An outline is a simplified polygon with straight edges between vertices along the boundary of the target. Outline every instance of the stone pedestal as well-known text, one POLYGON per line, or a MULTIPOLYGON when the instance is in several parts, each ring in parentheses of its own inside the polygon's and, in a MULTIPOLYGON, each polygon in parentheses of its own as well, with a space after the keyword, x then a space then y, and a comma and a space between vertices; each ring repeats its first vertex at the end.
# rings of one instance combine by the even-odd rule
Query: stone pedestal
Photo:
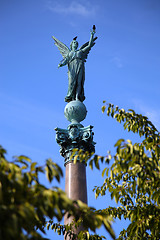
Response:
MULTIPOLYGON (((65 190, 69 198, 75 200, 80 200, 87 204, 87 196, 86 173, 86 167, 85 163, 79 161, 75 164, 73 163, 73 159, 71 159, 72 151, 74 149, 83 150, 83 152, 87 152, 91 153, 95 152, 95 144, 93 141, 93 137, 92 126, 84 127, 79 123, 85 119, 87 112, 85 105, 79 101, 72 101, 67 104, 65 108, 65 113, 64 111, 65 116, 71 123, 67 129, 56 128, 56 140, 60 147, 60 153, 64 158, 64 164, 66 168, 65 183, 65 190)), ((68 218, 65 215, 64 224, 70 224, 73 219, 72 217, 68 218)), ((72 231, 77 234, 81 230, 83 230, 83 225, 78 228, 72 231)), ((67 240, 71 239, 68 236, 66 239, 67 240)))

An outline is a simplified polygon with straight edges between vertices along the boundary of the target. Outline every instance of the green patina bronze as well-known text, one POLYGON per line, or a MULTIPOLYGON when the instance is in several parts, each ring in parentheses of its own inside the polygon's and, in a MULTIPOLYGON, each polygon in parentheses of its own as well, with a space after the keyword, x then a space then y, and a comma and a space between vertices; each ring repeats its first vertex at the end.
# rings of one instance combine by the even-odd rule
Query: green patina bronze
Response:
POLYGON ((63 158, 64 156, 64 164, 65 166, 68 162, 72 162, 74 160, 70 158, 72 154, 73 149, 80 149, 84 151, 82 152, 94 153, 95 151, 95 144, 96 144, 93 140, 93 136, 94 134, 92 130, 93 126, 89 125, 88 127, 83 127, 82 125, 74 124, 70 124, 67 129, 55 128, 56 132, 56 140, 57 142, 60 146, 60 153, 63 158))
POLYGON ((84 120, 87 114, 87 110, 83 102, 85 98, 84 93, 85 69, 85 64, 88 54, 91 49, 95 44, 96 36, 94 39, 95 29, 95 25, 93 25, 93 29, 91 30, 91 34, 90 41, 84 44, 78 49, 78 43, 76 40, 77 37, 74 38, 70 45, 70 49, 64 44, 54 37, 55 44, 58 48, 63 57, 63 59, 58 66, 58 68, 68 64, 68 77, 69 83, 67 96, 65 97, 65 101, 68 102, 65 108, 64 112, 65 116, 70 123, 67 129, 56 128, 56 140, 60 147, 60 153, 64 158, 64 164, 66 164, 73 161, 73 159, 70 159, 73 149, 80 149, 84 152, 92 153, 95 152, 95 143, 93 140, 93 136, 94 134, 92 130, 93 126, 84 127, 80 122, 84 120))
POLYGON ((95 26, 94 24, 92 31, 91 29, 91 34, 90 41, 84 44, 78 49, 78 43, 76 40, 77 37, 74 38, 70 45, 70 49, 63 43, 53 36, 55 43, 63 57, 63 59, 57 67, 61 67, 67 64, 68 66, 68 81, 69 79, 68 92, 66 98, 65 96, 65 101, 68 102, 75 100, 78 100, 82 102, 85 100, 84 90, 85 72, 85 68, 84 64, 86 61, 88 54, 91 49, 95 44, 95 39, 96 41, 97 37, 94 38, 95 30, 95 26))

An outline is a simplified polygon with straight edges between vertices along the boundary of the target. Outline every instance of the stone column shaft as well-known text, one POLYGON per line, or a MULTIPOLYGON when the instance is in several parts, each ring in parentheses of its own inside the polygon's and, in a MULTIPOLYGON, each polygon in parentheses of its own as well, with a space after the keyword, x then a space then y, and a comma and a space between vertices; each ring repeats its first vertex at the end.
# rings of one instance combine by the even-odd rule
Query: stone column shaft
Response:
POLYGON ((65 185, 65 191, 70 199, 76 200, 80 200, 85 203, 87 204, 87 196, 86 177, 86 165, 83 163, 77 162, 75 165, 73 162, 69 162, 66 166, 65 185))
MULTIPOLYGON (((86 174, 86 165, 83 163, 77 162, 75 165, 73 162, 69 162, 66 166, 65 185, 65 192, 66 192, 68 197, 73 200, 80 200, 85 203, 87 204, 87 193, 86 174)), ((73 221, 73 217, 66 218, 68 217, 66 215, 64 219, 64 225, 69 224, 73 221)), ((74 229, 74 233, 78 235, 79 231, 84 230, 83 226, 81 226, 76 229, 74 229)), ((68 237, 67 237, 67 240, 71 239, 68 237)))

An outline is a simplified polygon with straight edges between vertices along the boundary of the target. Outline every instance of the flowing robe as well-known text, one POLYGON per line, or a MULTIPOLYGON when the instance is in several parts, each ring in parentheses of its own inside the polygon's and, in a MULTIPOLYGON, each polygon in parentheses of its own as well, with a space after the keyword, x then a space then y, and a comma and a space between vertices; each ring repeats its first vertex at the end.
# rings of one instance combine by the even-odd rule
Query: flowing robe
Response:
POLYGON ((68 79, 69 81, 67 97, 66 95, 65 100, 67 102, 69 102, 73 100, 77 100, 77 99, 83 102, 85 98, 84 94, 84 90, 85 72, 85 68, 84 64, 86 56, 85 52, 82 51, 84 50, 77 50, 74 52, 71 51, 67 59, 68 67, 68 79))

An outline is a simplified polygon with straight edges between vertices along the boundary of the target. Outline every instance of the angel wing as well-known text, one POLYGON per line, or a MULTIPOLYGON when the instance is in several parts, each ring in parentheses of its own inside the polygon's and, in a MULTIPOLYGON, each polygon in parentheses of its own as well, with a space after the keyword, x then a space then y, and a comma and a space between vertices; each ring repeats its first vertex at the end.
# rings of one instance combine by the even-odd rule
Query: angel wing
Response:
POLYGON ((64 59, 65 58, 66 58, 68 54, 70 51, 70 49, 63 43, 53 36, 51 37, 53 38, 55 42, 54 43, 58 48, 64 59))
MULTIPOLYGON (((90 48, 88 48, 85 52, 86 56, 85 57, 86 59, 91 49, 95 44, 95 40, 99 37, 95 37, 93 40, 92 44, 91 44, 90 48)), ((83 50, 84 48, 88 46, 89 42, 90 41, 87 42, 80 47, 79 50, 83 50)))

